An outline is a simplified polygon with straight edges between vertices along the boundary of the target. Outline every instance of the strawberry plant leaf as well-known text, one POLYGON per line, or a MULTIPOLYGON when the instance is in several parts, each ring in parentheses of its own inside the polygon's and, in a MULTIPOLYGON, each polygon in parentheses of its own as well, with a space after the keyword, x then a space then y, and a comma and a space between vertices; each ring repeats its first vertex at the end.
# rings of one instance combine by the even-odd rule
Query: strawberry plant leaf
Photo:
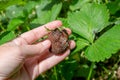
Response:
POLYGON ((44 24, 50 21, 55 20, 60 12, 60 11, 62 7, 62 3, 58 0, 56 3, 56 0, 48 0, 50 1, 45 0, 41 0, 37 6, 36 7, 37 19, 34 20, 33 23, 37 23, 44 24))
POLYGON ((91 1, 89 0, 71 0, 70 9, 71 10, 73 11, 79 9, 84 5, 89 2, 91 1))
POLYGON ((74 76, 79 77, 88 77, 90 69, 90 67, 89 66, 84 64, 83 66, 82 64, 76 72, 76 75, 74 76))
POLYGON ((113 2, 111 2, 107 4, 107 6, 111 14, 115 14, 119 9, 120 11, 120 7, 119 3, 120 5, 120 0, 116 0, 113 2))
POLYGON ((62 21, 63 27, 69 27, 69 25, 67 19, 68 18, 58 18, 56 19, 62 21))
POLYGON ((68 17, 68 21, 70 25, 70 26, 73 31, 74 32, 78 34, 89 41, 89 42, 93 43, 93 42, 95 35, 94 33, 100 32, 103 28, 105 28, 108 23, 109 16, 106 6, 102 4, 87 4, 83 6, 80 11, 73 12, 69 12, 68 17))
POLYGON ((75 50, 71 53, 74 54, 79 51, 90 44, 89 43, 87 40, 80 38, 78 38, 76 42, 76 46, 75 50))
POLYGON ((15 39, 16 34, 15 36, 14 32, 10 31, 12 32, 7 31, 5 32, 0 35, 0 45, 4 43, 13 39, 14 37, 15 39))
POLYGON ((12 31, 16 29, 18 26, 19 25, 23 23, 23 21, 22 20, 18 18, 13 18, 15 19, 11 19, 8 25, 7 29, 8 31, 12 31))
POLYGON ((11 19, 21 17, 25 17, 23 10, 24 8, 20 6, 19 7, 15 5, 11 6, 6 9, 6 16, 11 19))
POLYGON ((115 24, 120 24, 120 18, 116 18, 115 24))
POLYGON ((61 72, 65 80, 72 80, 72 77, 76 68, 77 68, 78 64, 75 60, 70 60, 72 61, 66 61, 63 65, 61 69, 61 72))
POLYGON ((95 43, 94 43, 86 49, 85 54, 85 56, 91 61, 95 61, 93 62, 97 61, 95 62, 103 61, 107 58, 109 58, 112 54, 118 52, 116 51, 120 50, 120 34, 119 36, 120 30, 120 25, 115 25, 114 27, 105 33, 98 39, 97 39, 95 43))
POLYGON ((5 9, 6 8, 11 5, 18 4, 24 4, 26 2, 22 0, 0 0, 0 11, 5 9))
POLYGON ((35 7, 37 3, 34 1, 29 1, 24 7, 24 9, 28 12, 26 13, 31 13, 34 8, 35 10, 35 7))

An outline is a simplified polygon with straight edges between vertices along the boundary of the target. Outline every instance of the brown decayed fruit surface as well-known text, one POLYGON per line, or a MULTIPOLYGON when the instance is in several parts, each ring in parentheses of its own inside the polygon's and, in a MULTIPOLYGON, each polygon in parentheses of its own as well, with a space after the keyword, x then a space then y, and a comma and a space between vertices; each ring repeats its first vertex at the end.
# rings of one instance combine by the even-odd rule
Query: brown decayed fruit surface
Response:
POLYGON ((69 38, 67 31, 65 29, 61 30, 60 31, 57 27, 56 29, 51 31, 48 36, 48 38, 51 42, 51 46, 50 51, 51 52, 55 54, 61 54, 65 52, 68 48, 69 47, 68 36, 69 38))

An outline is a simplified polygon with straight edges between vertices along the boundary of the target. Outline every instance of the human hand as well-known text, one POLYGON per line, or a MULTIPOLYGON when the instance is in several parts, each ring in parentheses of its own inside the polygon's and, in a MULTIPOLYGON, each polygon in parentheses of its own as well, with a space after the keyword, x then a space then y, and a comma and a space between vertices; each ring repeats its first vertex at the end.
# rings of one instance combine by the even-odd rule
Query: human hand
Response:
MULTIPOLYGON (((22 34, 22 35, 15 39, 7 43, 0 46, 0 80, 34 80, 38 75, 54 66, 55 65, 57 64, 69 55, 71 49, 75 47, 75 43, 74 41, 70 41, 70 49, 69 49, 63 54, 59 55, 55 55, 49 52, 49 50, 51 43, 49 40, 47 40, 34 44, 33 43, 44 36, 48 34, 48 32, 45 28, 44 26, 45 26, 51 30, 55 29, 56 28, 61 26, 63 24, 59 21, 54 21, 37 28, 36 28, 32 30, 22 34)), ((70 29, 66 29, 69 35, 71 33, 70 29)))

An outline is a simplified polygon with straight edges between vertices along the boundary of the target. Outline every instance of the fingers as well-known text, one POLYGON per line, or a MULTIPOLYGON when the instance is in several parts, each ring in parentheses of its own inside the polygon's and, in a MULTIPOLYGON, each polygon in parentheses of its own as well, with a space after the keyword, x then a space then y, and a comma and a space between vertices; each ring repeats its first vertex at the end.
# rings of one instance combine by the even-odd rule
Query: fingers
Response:
POLYGON ((39 54, 43 55, 40 53, 42 53, 47 49, 50 47, 51 43, 49 40, 46 40, 44 41, 34 45, 26 45, 20 46, 20 50, 22 54, 22 56, 28 57, 29 56, 34 56, 39 54))
POLYGON ((66 29, 69 36, 71 34, 71 30, 69 28, 65 28, 65 31, 66 29))
MULTIPOLYGON (((32 65, 35 64, 34 69, 32 66, 32 69, 28 70, 31 72, 29 73, 33 73, 30 75, 34 75, 33 78, 37 77, 38 75, 51 68, 63 60, 70 54, 70 50, 71 48, 72 50, 75 46, 75 42, 74 41, 70 41, 70 49, 69 48, 66 52, 61 55, 54 55, 53 53, 49 53, 49 51, 47 50, 44 51, 48 53, 43 53, 40 57, 40 55, 33 58, 31 59, 33 60, 28 61, 27 65, 25 66, 28 66, 30 69, 32 65), (30 71, 31 70, 33 71, 30 71)), ((30 47, 33 48, 30 50, 29 51, 31 52, 33 51, 31 51, 32 49, 34 50, 37 52, 35 49, 37 48, 34 48, 30 47)), ((40 44, 36 45, 38 46, 42 45, 40 44)), ((27 55, 31 55, 31 53, 27 52, 30 53, 27 55)), ((35 54, 32 53, 32 54, 33 55, 35 54)), ((43 42, 42 44, 44 44, 43 42)))
MULTIPOLYGON (((51 68, 52 67, 59 63, 60 61, 64 60, 69 54, 70 53, 70 49, 73 49, 75 47, 75 42, 72 40, 70 41, 70 49, 67 50, 66 52, 60 55, 55 55, 51 53, 51 54, 48 55, 48 54, 46 56, 47 58, 45 58, 44 60, 39 63, 39 74, 41 74, 43 72, 51 68), (49 57, 48 57, 49 56, 49 57)), ((40 59, 40 58, 39 59, 40 59)))
POLYGON ((31 44, 35 41, 47 34, 50 32, 45 29, 48 28, 48 29, 52 30, 56 28, 61 26, 62 24, 62 22, 60 21, 54 21, 52 22, 51 22, 40 27, 34 29, 30 31, 24 33, 19 37, 17 39, 13 40, 14 43, 18 45, 27 44, 31 44), (47 28, 45 28, 45 27, 46 27, 47 28))
POLYGON ((50 57, 46 59, 41 62, 40 61, 39 68, 39 74, 40 74, 47 70, 51 68, 57 64, 61 61, 63 60, 69 55, 70 51, 71 50, 67 50, 64 54, 57 56, 58 55, 53 55, 50 57))
POLYGON ((74 49, 76 45, 74 40, 70 40, 72 41, 69 41, 70 45, 70 49, 74 49))

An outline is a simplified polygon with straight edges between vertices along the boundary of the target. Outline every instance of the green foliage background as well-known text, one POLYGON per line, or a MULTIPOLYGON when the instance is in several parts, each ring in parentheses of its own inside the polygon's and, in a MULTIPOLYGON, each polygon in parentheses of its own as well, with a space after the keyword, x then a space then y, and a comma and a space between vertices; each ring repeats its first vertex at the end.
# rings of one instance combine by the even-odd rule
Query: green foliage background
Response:
POLYGON ((71 28, 73 32, 69 39, 74 39, 76 43, 76 47, 73 51, 72 49, 70 56, 60 63, 53 68, 48 71, 44 74, 40 75, 36 80, 83 80, 99 79, 97 80, 104 79, 117 80, 118 76, 116 75, 115 71, 117 71, 120 64, 120 33, 120 0, 0 0, 0 43, 1 45, 6 42, 13 39, 22 33, 25 32, 54 20, 60 20, 63 22, 63 26, 71 28))

